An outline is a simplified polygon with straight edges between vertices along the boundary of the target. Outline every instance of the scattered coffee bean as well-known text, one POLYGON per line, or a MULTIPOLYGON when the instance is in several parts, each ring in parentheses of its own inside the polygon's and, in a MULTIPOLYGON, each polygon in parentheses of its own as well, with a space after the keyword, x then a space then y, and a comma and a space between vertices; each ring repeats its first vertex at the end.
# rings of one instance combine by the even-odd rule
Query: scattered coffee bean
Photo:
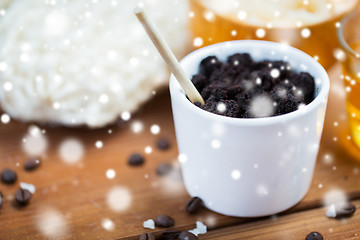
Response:
POLYGON ((12 184, 16 182, 17 178, 17 174, 12 170, 7 168, 3 170, 1 174, 1 179, 3 183, 8 184, 12 184))
POLYGON ((162 227, 166 228, 171 227, 174 225, 174 220, 170 217, 166 215, 159 215, 155 220, 155 225, 158 227, 162 227))
POLYGON ((346 203, 339 203, 335 205, 336 213, 336 218, 345 218, 350 217, 355 213, 356 209, 356 207, 352 204, 348 202, 346 203))
POLYGON ((167 139, 163 138, 159 138, 161 139, 158 139, 157 144, 158 149, 162 150, 166 150, 170 148, 170 143, 167 139))
POLYGON ((322 234, 321 234, 317 232, 312 232, 307 235, 305 240, 323 240, 323 238, 322 234))
POLYGON ((133 154, 129 157, 128 162, 129 165, 134 166, 138 166, 143 164, 145 160, 143 156, 139 154, 135 153, 136 154, 133 154))
POLYGON ((2 207, 3 201, 3 195, 1 191, 0 193, 0 209, 2 207))
POLYGON ((178 237, 179 240, 198 240, 198 237, 193 234, 189 232, 181 232, 178 237))
POLYGON ((173 165, 170 163, 162 163, 157 166, 156 171, 157 175, 162 176, 168 175, 172 170, 173 169, 173 165))
POLYGON ((155 236, 151 233, 143 233, 139 238, 139 240, 156 240, 155 236))
POLYGON ((17 190, 15 194, 15 198, 16 202, 20 205, 26 205, 28 204, 30 200, 32 195, 28 190, 22 189, 21 188, 17 190))
POLYGON ((198 197, 194 197, 190 199, 187 204, 186 207, 187 212, 191 214, 196 213, 203 205, 203 201, 198 197))
POLYGON ((24 165, 24 169, 28 171, 31 171, 36 169, 40 164, 40 160, 41 159, 32 157, 28 159, 27 160, 24 165))
POLYGON ((167 230, 169 231, 165 231, 161 234, 159 239, 162 240, 177 240, 179 236, 180 232, 181 231, 173 230, 167 230))

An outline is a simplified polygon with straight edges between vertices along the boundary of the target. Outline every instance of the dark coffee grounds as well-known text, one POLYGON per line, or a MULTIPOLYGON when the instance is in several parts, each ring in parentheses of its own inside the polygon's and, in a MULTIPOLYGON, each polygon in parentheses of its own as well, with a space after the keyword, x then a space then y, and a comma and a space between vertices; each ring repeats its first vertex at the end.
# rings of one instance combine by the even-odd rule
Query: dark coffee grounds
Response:
POLYGON ((230 117, 241 118, 270 117, 285 114, 297 110, 300 106, 308 104, 315 98, 315 87, 314 78, 309 74, 305 72, 294 72, 288 62, 280 61, 271 61, 267 60, 255 62, 248 53, 238 53, 228 57, 227 62, 221 62, 214 56, 210 56, 202 60, 199 67, 199 73, 192 77, 192 81, 204 99, 206 105, 194 104, 205 110, 213 113, 230 117))

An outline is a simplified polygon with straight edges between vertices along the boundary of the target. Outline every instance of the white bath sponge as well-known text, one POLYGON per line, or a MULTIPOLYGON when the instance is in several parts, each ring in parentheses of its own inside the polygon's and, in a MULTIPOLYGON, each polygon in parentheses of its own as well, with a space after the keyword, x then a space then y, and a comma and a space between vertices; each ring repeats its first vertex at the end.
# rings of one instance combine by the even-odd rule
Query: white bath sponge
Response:
POLYGON ((154 89, 167 84, 169 73, 163 61, 133 13, 135 5, 143 5, 148 14, 178 57, 184 55, 188 49, 189 36, 187 27, 188 17, 187 1, 161 0, 146 0, 141 2, 134 0, 89 0, 85 1, 75 0, 33 0, 29 1, 17 0, 6 0, 0 7, 0 34, 0 97, 1 107, 13 117, 21 120, 56 123, 72 126, 85 125, 92 127, 101 127, 112 122, 124 112, 134 112, 140 105, 151 97, 154 89))

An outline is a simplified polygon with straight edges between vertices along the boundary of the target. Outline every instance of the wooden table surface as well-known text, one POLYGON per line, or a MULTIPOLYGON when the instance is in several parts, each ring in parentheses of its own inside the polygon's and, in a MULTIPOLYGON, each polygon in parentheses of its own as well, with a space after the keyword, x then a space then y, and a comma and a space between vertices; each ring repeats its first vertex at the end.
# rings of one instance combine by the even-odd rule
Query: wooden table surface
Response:
MULTIPOLYGON (((42 165, 33 172, 23 171, 23 164, 27 157, 23 150, 23 139, 32 125, 17 122, 13 120, 8 124, 0 124, 0 169, 7 167, 14 169, 18 175, 18 181, 13 185, 0 184, 0 190, 4 195, 4 202, 0 212, 0 239, 137 239, 142 232, 153 232, 158 236, 164 229, 149 230, 143 228, 143 222, 148 219, 153 219, 160 214, 166 214, 175 218, 175 226, 171 229, 186 230, 194 229, 196 221, 201 221, 208 226, 208 233, 200 235, 199 239, 303 239, 311 231, 321 232, 326 239, 360 239, 360 213, 356 212, 353 217, 342 221, 327 218, 325 214, 324 199, 332 193, 342 193, 359 208, 360 204, 360 152, 348 138, 348 129, 344 104, 344 93, 340 76, 339 67, 334 67, 330 72, 332 84, 325 126, 311 189, 306 196, 298 205, 279 215, 265 218, 237 218, 220 215, 205 209, 194 215, 188 215, 184 208, 189 199, 182 182, 177 162, 177 152, 169 95, 167 89, 157 95, 125 124, 117 124, 98 130, 64 128, 39 126, 45 133, 41 134, 47 139, 47 148, 42 157, 42 165), (60 145, 69 138, 75 138, 84 145, 84 158, 70 165, 59 156, 60 145), (14 204, 14 194, 20 182, 31 183, 36 187, 36 192, 33 196, 29 205, 21 208, 14 204), (135 152, 143 153, 147 161, 141 167, 132 167, 127 164, 128 157, 135 152), (174 163, 174 170, 171 175, 160 177, 155 172, 157 165, 164 162, 174 163), (161 151, 156 148, 156 140, 161 136, 169 139, 172 146, 168 151, 161 151), (135 134, 131 128, 133 121, 140 121, 143 125, 143 131, 135 134), (149 127, 157 123, 162 131, 157 135, 152 134, 149 127), (117 175, 112 179, 107 177, 106 172, 112 168, 117 175), (95 147, 96 141, 102 141, 102 148, 95 147), (153 148, 149 155, 144 151, 149 146, 153 148)), ((78 154, 71 149, 67 151, 72 156, 78 154)))

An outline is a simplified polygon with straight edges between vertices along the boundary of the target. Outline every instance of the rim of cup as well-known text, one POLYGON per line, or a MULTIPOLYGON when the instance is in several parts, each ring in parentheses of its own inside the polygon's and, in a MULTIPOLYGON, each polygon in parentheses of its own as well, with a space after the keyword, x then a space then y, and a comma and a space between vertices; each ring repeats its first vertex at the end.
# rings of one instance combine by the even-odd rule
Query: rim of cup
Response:
MULTIPOLYGON (((274 42, 258 40, 237 40, 233 41, 230 41, 213 44, 196 50, 185 56, 180 62, 181 66, 185 62, 190 61, 199 54, 203 55, 203 58, 214 54, 213 48, 228 48, 230 43, 231 46, 238 45, 252 45, 252 47, 260 46, 271 49, 278 49, 286 47, 288 51, 290 51, 298 55, 306 61, 315 65, 321 76, 320 81, 321 79, 320 89, 313 101, 302 108, 289 113, 276 116, 253 118, 234 118, 220 115, 206 111, 196 106, 188 100, 182 88, 173 75, 171 75, 170 82, 170 88, 171 96, 178 98, 186 109, 204 118, 208 118, 212 120, 235 125, 244 125, 253 126, 275 124, 291 120, 299 117, 319 107, 327 97, 330 87, 330 81, 327 73, 320 63, 307 54, 293 47, 283 44, 274 42)), ((318 86, 317 79, 315 79, 315 86, 318 86)), ((240 51, 241 52, 246 53, 246 51, 240 51)), ((288 61, 291 66, 291 61, 288 61)), ((239 52, 233 52, 234 54, 239 52)), ((270 60, 276 60, 275 58, 270 60)), ((200 65, 200 62, 196 63, 200 65)))

